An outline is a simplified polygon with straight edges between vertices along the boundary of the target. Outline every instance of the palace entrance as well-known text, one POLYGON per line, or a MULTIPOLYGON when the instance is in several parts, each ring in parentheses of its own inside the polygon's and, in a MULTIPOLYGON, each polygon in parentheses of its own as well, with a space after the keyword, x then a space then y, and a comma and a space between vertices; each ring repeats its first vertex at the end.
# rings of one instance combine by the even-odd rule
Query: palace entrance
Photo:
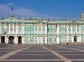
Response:
POLYGON ((77 36, 74 36, 74 42, 77 42, 77 36))
POLYGON ((20 35, 18 38, 18 44, 22 44, 22 37, 20 35))
POLYGON ((11 44, 14 44, 14 36, 9 36, 9 42, 7 43, 11 44))
POLYGON ((1 43, 4 44, 5 42, 5 36, 1 36, 1 43))

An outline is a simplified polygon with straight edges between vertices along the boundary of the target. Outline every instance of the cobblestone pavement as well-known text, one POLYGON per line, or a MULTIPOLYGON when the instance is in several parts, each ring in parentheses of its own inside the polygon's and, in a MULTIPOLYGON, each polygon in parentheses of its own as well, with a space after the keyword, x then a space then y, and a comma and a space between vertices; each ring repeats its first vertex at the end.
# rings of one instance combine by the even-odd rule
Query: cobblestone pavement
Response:
POLYGON ((23 45, 19 44, 21 45, 7 45, 3 47, 0 47, 0 62, 84 62, 84 45, 72 45, 74 46, 70 45, 72 46, 68 45, 29 45, 25 44, 27 45, 23 45))

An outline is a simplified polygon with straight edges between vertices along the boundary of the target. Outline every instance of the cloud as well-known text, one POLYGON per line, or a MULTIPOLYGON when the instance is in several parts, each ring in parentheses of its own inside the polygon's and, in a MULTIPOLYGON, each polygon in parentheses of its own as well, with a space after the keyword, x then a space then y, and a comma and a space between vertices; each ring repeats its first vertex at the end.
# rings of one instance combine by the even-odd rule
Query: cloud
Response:
MULTIPOLYGON (((26 8, 16 8, 15 10, 14 8, 13 15, 20 17, 24 17, 37 16, 38 14, 39 13, 34 10, 26 8)), ((4 17, 2 16, 6 17, 10 15, 11 14, 11 10, 10 5, 14 5, 11 3, 7 4, 9 5, 0 5, 0 17, 4 17)))
POLYGON ((17 8, 14 12, 15 15, 18 16, 23 17, 36 16, 38 15, 38 13, 31 9, 23 8, 17 8))
MULTIPOLYGON (((46 14, 43 14, 32 9, 27 8, 23 8, 19 7, 20 8, 14 8, 14 12, 13 10, 12 14, 17 17, 24 18, 32 17, 35 18, 33 17, 37 18, 50 19, 54 19, 58 17, 56 17, 50 16, 46 14)), ((0 6, 0 17, 9 17, 11 14, 11 6, 15 7, 14 6, 14 4, 12 3, 7 3, 9 4, 1 5, 0 6)))

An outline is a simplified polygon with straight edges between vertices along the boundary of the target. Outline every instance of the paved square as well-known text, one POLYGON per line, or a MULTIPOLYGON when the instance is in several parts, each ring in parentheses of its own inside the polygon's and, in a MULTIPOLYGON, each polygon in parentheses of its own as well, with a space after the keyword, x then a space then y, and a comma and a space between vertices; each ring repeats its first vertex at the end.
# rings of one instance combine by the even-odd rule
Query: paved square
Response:
POLYGON ((0 48, 0 62, 84 62, 84 47, 83 49, 84 45, 72 45, 74 46, 70 45, 72 46, 68 45, 23 45, 19 44, 21 45, 8 45, 1 47, 0 48))

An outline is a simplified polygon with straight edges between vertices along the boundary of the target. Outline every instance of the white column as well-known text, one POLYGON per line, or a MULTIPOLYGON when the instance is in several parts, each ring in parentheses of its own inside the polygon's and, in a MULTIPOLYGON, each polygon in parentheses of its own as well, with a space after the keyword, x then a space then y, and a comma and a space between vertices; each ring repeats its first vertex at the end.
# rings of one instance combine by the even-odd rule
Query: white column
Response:
POLYGON ((47 44, 47 37, 45 37, 45 44, 47 44))
POLYGON ((79 25, 79 30, 80 40, 82 43, 81 38, 81 25, 79 25))
POLYGON ((41 45, 41 35, 39 38, 39 42, 41 45))
POLYGON ((22 29, 23 33, 21 34, 25 34, 24 25, 23 23, 22 29))
POLYGON ((48 29, 47 25, 44 25, 45 29, 45 34, 47 34, 47 27, 48 29))
POLYGON ((81 37, 77 36, 77 42, 81 42, 79 40, 81 39, 79 38, 81 37))
POLYGON ((72 31, 73 27, 71 24, 71 28, 70 33, 71 35, 74 34, 73 29, 72 31))
POLYGON ((6 22, 4 25, 4 26, 6 30, 6 22))
POLYGON ((15 24, 14 30, 15 28, 14 34, 17 34, 16 30, 17 32, 17 24, 15 24))
POLYGON ((81 42, 81 36, 78 36, 77 38, 77 42, 81 42))
POLYGON ((10 23, 9 26, 9 35, 11 33, 10 28, 10 23))
POLYGON ((17 44, 18 44, 18 36, 15 36, 14 39, 14 43, 17 44))
POLYGON ((8 26, 8 30, 7 34, 9 34, 10 30, 10 24, 8 24, 7 28, 8 26))
POLYGON ((22 35, 22 44, 26 44, 25 39, 24 35, 23 37, 22 35))
POLYGON ((57 44, 60 44, 59 40, 59 36, 57 36, 57 44))
POLYGON ((37 25, 35 23, 35 29, 34 34, 38 33, 37 32, 36 27, 37 29, 37 25))
POLYGON ((70 41, 74 42, 74 36, 70 37, 73 39, 70 41))
POLYGON ((67 42, 69 42, 69 25, 67 23, 67 34, 66 32, 67 36, 67 42))
POLYGON ((1 43, 1 35, 0 37, 0 45, 1 43))
POLYGON ((41 24, 41 34, 43 34, 43 26, 41 24))
POLYGON ((8 36, 5 36, 5 43, 8 44, 8 36))
POLYGON ((67 35, 67 42, 69 42, 69 35, 67 35))
POLYGON ((69 25, 67 23, 67 34, 69 34, 69 25))
POLYGON ((76 24, 76 34, 80 34, 77 32, 78 28, 77 30, 78 26, 76 24))
POLYGON ((17 25, 19 24, 16 24, 16 34, 18 34, 18 26, 17 25))
POLYGON ((37 33, 35 34, 37 34, 41 33, 39 31, 39 26, 37 24, 37 33))
POLYGON ((11 25, 13 25, 12 29, 13 28, 12 32, 14 35, 14 24, 11 25))
POLYGON ((57 26, 57 44, 60 44, 59 39, 59 23, 57 26))

